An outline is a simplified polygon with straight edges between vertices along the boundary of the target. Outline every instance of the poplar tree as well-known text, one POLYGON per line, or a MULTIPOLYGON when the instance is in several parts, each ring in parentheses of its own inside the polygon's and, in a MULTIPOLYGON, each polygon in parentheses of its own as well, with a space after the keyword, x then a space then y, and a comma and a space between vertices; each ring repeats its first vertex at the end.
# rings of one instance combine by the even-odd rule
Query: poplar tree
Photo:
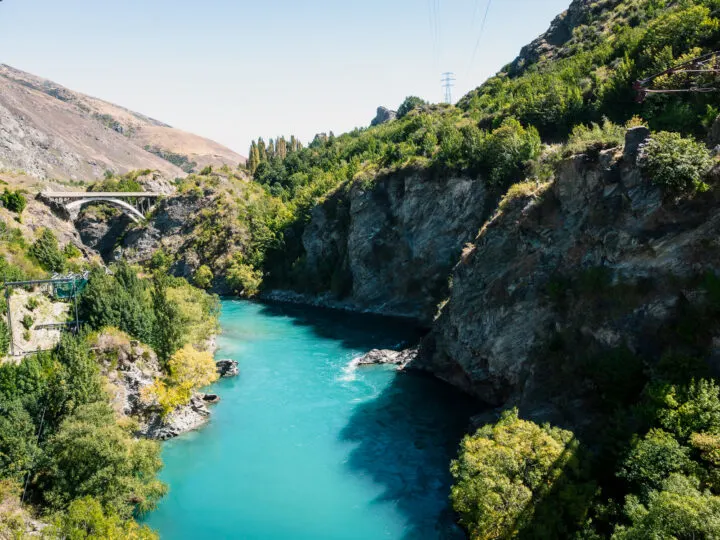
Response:
POLYGON ((275 153, 278 158, 282 160, 286 159, 287 153, 287 145, 286 141, 284 137, 279 137, 276 141, 275 153))

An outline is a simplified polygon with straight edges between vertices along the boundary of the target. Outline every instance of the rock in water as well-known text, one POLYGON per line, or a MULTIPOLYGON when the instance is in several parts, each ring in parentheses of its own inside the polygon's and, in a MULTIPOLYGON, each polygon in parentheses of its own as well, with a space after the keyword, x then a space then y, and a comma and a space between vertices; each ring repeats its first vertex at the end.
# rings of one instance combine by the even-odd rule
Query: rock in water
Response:
POLYGON ((355 363, 359 366, 376 365, 394 365, 402 369, 410 363, 417 355, 418 349, 410 349, 402 351, 386 350, 381 350, 375 349, 356 359, 355 363))
POLYGON ((238 362, 233 360, 227 359, 216 361, 216 368, 218 373, 220 377, 227 378, 237 376, 239 372, 238 362))
POLYGON ((216 404, 220 402, 220 398, 221 397, 216 394, 199 394, 206 403, 211 404, 216 404))

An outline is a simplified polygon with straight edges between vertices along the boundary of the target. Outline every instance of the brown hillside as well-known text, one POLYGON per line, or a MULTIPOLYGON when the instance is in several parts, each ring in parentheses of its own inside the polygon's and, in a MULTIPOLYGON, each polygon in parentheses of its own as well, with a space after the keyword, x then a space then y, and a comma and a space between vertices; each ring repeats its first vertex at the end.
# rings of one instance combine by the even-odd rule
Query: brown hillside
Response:
POLYGON ((243 157, 218 143, 171 127, 151 118, 124 108, 65 88, 52 82, 4 65, 0 65, 0 167, 21 169, 39 178, 84 179, 99 178, 108 169, 120 174, 135 169, 156 169, 168 177, 173 178, 208 165, 218 166, 226 164, 233 167, 244 161, 243 157))

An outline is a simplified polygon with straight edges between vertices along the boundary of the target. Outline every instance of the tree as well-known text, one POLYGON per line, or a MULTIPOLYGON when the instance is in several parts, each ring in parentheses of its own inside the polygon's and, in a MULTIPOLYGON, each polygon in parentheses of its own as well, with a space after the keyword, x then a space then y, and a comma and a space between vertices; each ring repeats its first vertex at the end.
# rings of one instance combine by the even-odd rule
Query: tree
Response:
POLYGON ((169 372, 169 380, 175 385, 186 388, 190 390, 206 386, 213 383, 218 379, 218 375, 215 363, 210 352, 196 350, 192 345, 186 345, 173 354, 168 364, 169 372))
POLYGON ((708 187, 704 180, 714 162, 705 146, 690 138, 685 138, 677 133, 661 132, 653 135, 645 145, 640 157, 640 163, 643 170, 655 183, 664 187, 670 192, 676 194, 686 194, 698 191, 706 191, 708 187))
POLYGON ((671 473, 687 471, 691 466, 689 455, 689 449, 684 447, 670 434, 660 429, 652 429, 645 437, 636 443, 625 460, 619 475, 639 486, 642 492, 646 493, 653 489, 659 489, 664 481, 671 473))
POLYGON ((152 343, 161 361, 167 362, 171 356, 183 344, 183 329, 180 314, 177 305, 169 300, 167 294, 167 276, 157 273, 153 279, 153 288, 152 292, 153 310, 155 318, 155 324, 152 343))
POLYGON ((253 139, 250 149, 247 162, 247 167, 250 173, 254 174, 260 162, 260 156, 258 147, 256 142, 253 139))
POLYGON ((257 144, 259 156, 259 159, 258 163, 267 161, 268 158, 267 153, 266 143, 264 141, 262 137, 261 136, 258 140, 257 144))
POLYGON ((133 438, 130 433, 118 425, 112 408, 106 403, 95 403, 79 407, 62 422, 57 432, 47 442, 44 461, 38 481, 42 489, 44 498, 52 508, 59 509, 67 507, 73 500, 87 496, 92 497, 105 507, 113 508, 122 519, 129 519, 135 511, 145 512, 151 510, 166 491, 166 487, 155 477, 162 465, 159 445, 153 441, 133 438))
POLYGON ((92 355, 84 336, 75 336, 71 334, 64 334, 53 355, 63 369, 62 375, 66 384, 65 401, 64 406, 66 410, 72 410, 78 406, 104 400, 105 396, 103 388, 103 382, 100 375, 99 367, 92 355))
POLYGON ((460 515, 460 522, 468 529, 471 539, 509 538, 526 531, 532 523, 533 534, 550 538, 567 537, 568 533, 583 517, 587 501, 594 491, 592 485, 580 481, 580 469, 577 457, 578 445, 571 432, 519 419, 517 410, 506 411, 496 424, 483 427, 475 435, 466 437, 462 442, 459 458, 451 463, 451 471, 455 481, 451 491, 451 498, 454 508, 460 515), (538 512, 542 512, 542 519, 532 520, 538 512))
POLYGON ((195 273, 193 277, 193 281, 198 288, 204 289, 208 289, 212 284, 214 277, 211 269, 206 265, 201 265, 195 273))
POLYGON ((27 205, 27 201, 23 194, 19 191, 10 191, 6 187, 1 197, 3 205, 9 210, 16 213, 21 214, 27 205))
POLYGON ((663 483, 661 488, 650 492, 647 504, 642 504, 636 496, 626 497, 625 512, 632 524, 628 526, 618 526, 612 538, 618 540, 670 539, 677 538, 720 538, 720 498, 707 491, 700 491, 698 480, 673 473, 663 483))
POLYGON ((65 267, 65 256, 59 248, 57 239, 52 231, 47 228, 43 228, 40 235, 31 246, 28 253, 35 259, 42 268, 50 272, 62 272, 65 267))
POLYGON ((397 114, 397 118, 401 118, 405 117, 408 113, 417 108, 427 105, 427 102, 418 97, 414 96, 408 96, 403 102, 398 109, 397 114))
POLYGON ((36 444, 37 439, 35 426, 30 416, 23 406, 19 399, 15 400, 0 399, 0 478, 10 478, 21 482, 33 464, 38 452, 36 444))
POLYGON ((155 326, 155 315, 149 301, 145 283, 139 279, 133 269, 122 261, 114 267, 114 275, 109 275, 99 268, 92 270, 87 286, 80 296, 78 305, 80 318, 85 321, 95 331, 107 326, 113 326, 148 344, 153 344, 155 326))
POLYGON ((287 155, 287 145, 286 141, 284 137, 279 137, 276 142, 276 153, 277 157, 281 160, 285 159, 287 155))
POLYGON ((69 506, 66 512, 61 514, 53 523, 50 532, 54 537, 70 540, 154 540, 159 537, 148 526, 140 526, 133 520, 124 520, 111 511, 105 511, 99 501, 91 497, 87 496, 73 501, 69 506))

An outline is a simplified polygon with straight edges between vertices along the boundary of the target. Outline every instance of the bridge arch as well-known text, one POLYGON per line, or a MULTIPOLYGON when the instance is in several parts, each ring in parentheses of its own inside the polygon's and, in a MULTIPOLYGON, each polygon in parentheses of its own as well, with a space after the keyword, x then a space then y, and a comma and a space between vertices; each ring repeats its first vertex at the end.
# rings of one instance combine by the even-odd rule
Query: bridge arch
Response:
POLYGON ((111 197, 98 196, 72 200, 64 205, 65 207, 72 217, 74 217, 78 215, 82 207, 94 203, 103 203, 108 204, 117 208, 124 212, 134 223, 139 223, 144 219, 144 215, 133 206, 125 201, 111 197))

